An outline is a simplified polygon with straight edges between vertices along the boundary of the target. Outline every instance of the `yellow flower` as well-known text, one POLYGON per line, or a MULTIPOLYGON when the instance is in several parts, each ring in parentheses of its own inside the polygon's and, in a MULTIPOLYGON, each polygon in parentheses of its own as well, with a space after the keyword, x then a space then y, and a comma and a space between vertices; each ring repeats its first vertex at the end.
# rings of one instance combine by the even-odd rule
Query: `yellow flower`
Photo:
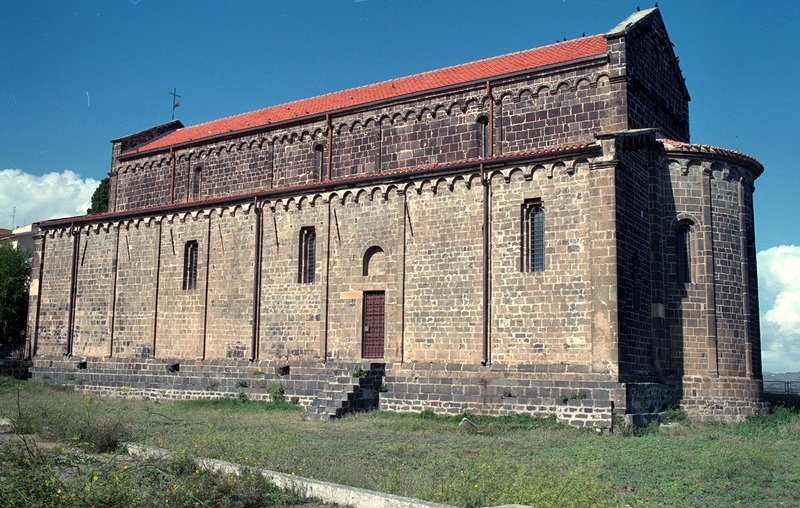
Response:
POLYGON ((60 489, 58 489, 57 492, 57 494, 61 494, 62 490, 60 489))
POLYGON ((94 475, 92 479, 92 481, 96 481, 98 480, 98 476, 96 475, 94 475))

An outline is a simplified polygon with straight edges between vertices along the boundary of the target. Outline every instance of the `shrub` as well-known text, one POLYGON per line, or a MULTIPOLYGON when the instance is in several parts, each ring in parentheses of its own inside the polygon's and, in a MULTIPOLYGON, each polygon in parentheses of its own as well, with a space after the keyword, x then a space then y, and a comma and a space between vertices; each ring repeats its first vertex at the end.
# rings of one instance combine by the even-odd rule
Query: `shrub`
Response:
POLYGON ((690 423, 688 416, 685 411, 678 409, 667 409, 659 413, 659 422, 663 424, 670 423, 681 423, 686 424, 690 423))
POLYGON ((285 386, 281 383, 275 383, 269 386, 268 393, 270 398, 273 403, 282 403, 286 401, 285 390, 285 386))

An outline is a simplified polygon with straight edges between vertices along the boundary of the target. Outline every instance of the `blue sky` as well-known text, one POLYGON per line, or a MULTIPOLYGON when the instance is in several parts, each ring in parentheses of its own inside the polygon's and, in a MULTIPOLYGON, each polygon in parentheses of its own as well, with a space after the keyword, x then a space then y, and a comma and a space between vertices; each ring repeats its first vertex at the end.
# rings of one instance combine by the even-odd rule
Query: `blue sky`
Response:
MULTIPOLYGON (((292 2, 199 0, 178 2, 147 0, 36 1, 10 0, 0 6, 0 227, 10 227, 16 206, 14 225, 81 212, 97 183, 110 170, 110 140, 170 120, 172 87, 182 96, 176 117, 188 125, 296 99, 547 44, 563 39, 606 32, 636 9, 653 7, 638 0, 599 2, 595 0, 486 1, 336 0, 292 2)), ((800 2, 690 1, 662 0, 659 5, 689 88, 692 141, 735 149, 757 157, 767 170, 756 182, 756 240, 768 266, 762 272, 775 272, 777 279, 761 283, 763 315, 789 301, 790 334, 800 343, 800 215, 800 173, 793 159, 800 115, 800 2)), ((777 365, 784 353, 775 350, 770 365, 777 365)))

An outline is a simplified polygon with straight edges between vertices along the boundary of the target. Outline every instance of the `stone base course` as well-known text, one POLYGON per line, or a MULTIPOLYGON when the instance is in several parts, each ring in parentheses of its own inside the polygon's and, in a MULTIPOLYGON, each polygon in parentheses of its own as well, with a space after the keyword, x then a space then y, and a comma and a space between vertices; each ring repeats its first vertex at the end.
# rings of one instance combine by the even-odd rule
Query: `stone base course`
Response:
MULTIPOLYGON (((543 366, 540 371, 527 366, 440 364, 387 364, 382 390, 378 395, 380 409, 403 412, 431 411, 443 414, 471 413, 488 415, 529 414, 540 416, 555 415, 561 421, 572 425, 608 428, 613 426, 612 415, 625 413, 625 385, 598 374, 582 373, 581 366, 543 366)), ((286 398, 308 407, 319 397, 326 395, 330 380, 347 378, 358 369, 370 370, 370 363, 339 362, 287 364, 275 361, 134 359, 57 357, 35 357, 32 372, 34 378, 73 385, 86 392, 110 396, 162 399, 203 399, 244 394, 252 400, 270 400, 270 388, 280 384, 284 388, 286 398)))
POLYGON ((30 376, 29 370, 31 363, 29 360, 20 360, 9 358, 5 359, 0 359, 0 375, 13 377, 19 379, 28 379, 30 376))
MULTIPOLYGON (((769 405, 760 398, 758 386, 748 379, 732 378, 699 379, 686 377, 661 383, 620 383, 605 375, 590 372, 583 366, 561 365, 524 366, 423 363, 387 363, 382 381, 375 379, 379 409, 402 412, 432 411, 439 414, 471 414, 494 415, 527 414, 538 416, 555 415, 558 421, 575 426, 613 429, 616 415, 651 415, 665 409, 680 407, 692 418, 704 420, 739 421, 748 415, 769 412, 769 405)), ((245 395, 252 400, 270 400, 270 390, 280 384, 287 399, 307 407, 326 402, 319 400, 330 396, 330 383, 345 385, 357 370, 369 371, 375 364, 368 362, 287 363, 278 361, 141 359, 54 357, 34 358, 31 374, 34 378, 72 385, 85 392, 121 397, 164 399, 203 399, 245 395)), ((370 389, 368 395, 374 398, 376 389, 370 389)), ((635 421, 650 421, 645 416, 635 421)))
POLYGON ((611 380, 608 375, 592 374, 583 366, 562 365, 522 366, 493 365, 488 366, 453 364, 387 364, 385 383, 389 390, 381 396, 381 409, 410 412, 426 410, 447 414, 459 414, 463 413, 501 415, 520 413, 540 416, 555 415, 559 421, 572 425, 611 428, 613 424, 612 414, 625 412, 625 385, 611 380))

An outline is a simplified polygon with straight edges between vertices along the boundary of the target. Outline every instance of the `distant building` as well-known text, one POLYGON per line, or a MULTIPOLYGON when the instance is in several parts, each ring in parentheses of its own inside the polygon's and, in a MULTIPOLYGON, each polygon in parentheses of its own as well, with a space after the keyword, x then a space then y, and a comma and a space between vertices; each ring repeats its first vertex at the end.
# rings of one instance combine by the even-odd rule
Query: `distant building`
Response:
POLYGON ((0 228, 0 244, 5 243, 9 243, 15 248, 25 249, 32 252, 34 247, 34 227, 31 223, 23 226, 17 227, 12 230, 9 230, 0 228))
POLYGON ((753 215, 753 181, 764 171, 759 161, 737 151, 689 142, 688 90, 657 8, 635 13, 607 33, 351 89, 187 127, 175 121, 113 141, 109 213, 45 221, 36 240, 29 326, 34 377, 65 382, 77 378, 86 390, 178 398, 215 396, 243 391, 258 399, 279 382, 316 416, 334 416, 368 399, 382 408, 403 411, 553 414, 574 425, 611 426, 614 414, 638 415, 677 406, 700 418, 735 419, 763 410, 753 215))

